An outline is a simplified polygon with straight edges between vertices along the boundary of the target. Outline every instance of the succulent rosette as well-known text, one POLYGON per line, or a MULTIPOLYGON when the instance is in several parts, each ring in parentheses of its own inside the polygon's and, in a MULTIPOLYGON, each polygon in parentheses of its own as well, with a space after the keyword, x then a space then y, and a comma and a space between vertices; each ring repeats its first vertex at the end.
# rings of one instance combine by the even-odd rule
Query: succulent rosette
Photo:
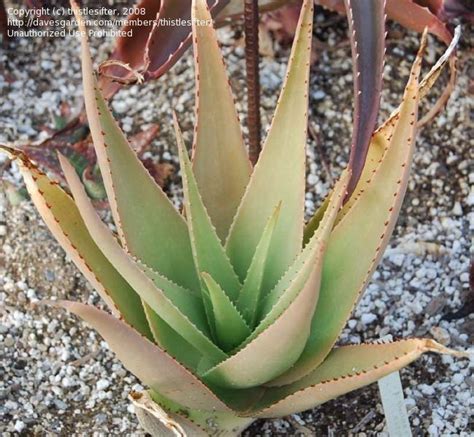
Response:
MULTIPOLYGON (((253 169, 249 162, 226 71, 213 27, 208 24, 211 17, 205 0, 192 1, 193 38, 196 72, 196 123, 191 161, 175 116, 174 120, 184 191, 184 212, 178 211, 142 165, 112 115, 96 81, 86 37, 82 36, 82 62, 84 95, 90 128, 117 235, 98 216, 75 170, 64 157, 59 157, 72 197, 37 168, 22 152, 3 147, 17 161, 32 199, 52 233, 107 304, 113 314, 83 303, 64 301, 56 303, 82 318, 102 335, 122 363, 148 387, 149 393, 134 397, 143 421, 154 434, 236 434, 257 418, 276 417, 302 411, 370 383, 410 363, 425 352, 453 353, 430 339, 408 339, 395 342, 334 346, 389 242, 405 193, 414 149, 419 99, 427 93, 448 59, 452 46, 422 81, 419 77, 426 34, 412 68, 401 104, 371 138, 361 175, 351 195, 345 198, 353 167, 346 169, 324 203, 307 224, 304 219, 306 141, 307 131, 309 72, 312 39, 313 1, 304 1, 282 91, 258 161, 253 169)), ((75 5, 80 31, 86 29, 75 5)))

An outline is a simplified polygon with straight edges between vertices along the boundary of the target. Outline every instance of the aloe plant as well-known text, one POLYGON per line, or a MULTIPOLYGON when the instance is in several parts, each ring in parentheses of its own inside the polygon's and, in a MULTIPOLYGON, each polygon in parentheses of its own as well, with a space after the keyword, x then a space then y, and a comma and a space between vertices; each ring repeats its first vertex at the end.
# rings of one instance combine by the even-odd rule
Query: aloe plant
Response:
POLYGON ((89 305, 67 301, 51 302, 81 317, 102 335, 121 362, 149 388, 148 394, 131 394, 142 422, 155 435, 237 434, 255 419, 281 416, 301 411, 368 384, 407 365, 426 352, 458 354, 429 339, 408 339, 382 344, 335 346, 337 339, 379 261, 392 233, 405 192, 415 143, 418 105, 449 58, 450 51, 419 81, 426 31, 407 83, 402 103, 372 137, 362 175, 353 193, 342 207, 353 169, 349 165, 326 200, 309 223, 304 224, 305 160, 313 5, 311 0, 304 2, 284 84, 262 152, 254 169, 249 162, 226 73, 213 27, 196 25, 211 18, 205 0, 192 0, 197 108, 192 160, 188 156, 176 114, 174 119, 184 192, 184 214, 180 214, 144 168, 112 116, 94 74, 84 24, 74 4, 82 36, 82 63, 84 96, 94 146, 118 235, 114 235, 98 216, 75 169, 63 155, 59 159, 73 198, 43 173, 23 152, 1 146, 18 164, 31 198, 54 236, 107 303, 112 314, 89 305))

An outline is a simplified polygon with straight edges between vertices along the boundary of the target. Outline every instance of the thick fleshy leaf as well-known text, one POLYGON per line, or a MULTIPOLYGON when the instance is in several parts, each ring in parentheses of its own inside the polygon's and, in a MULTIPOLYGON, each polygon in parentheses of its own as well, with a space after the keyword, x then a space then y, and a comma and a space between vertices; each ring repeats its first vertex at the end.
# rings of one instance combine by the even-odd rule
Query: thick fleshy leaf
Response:
MULTIPOLYGON (((145 81, 159 78, 165 73, 176 63, 191 44, 191 0, 141 0, 136 6, 136 10, 141 13, 134 13, 128 17, 126 25, 121 29, 125 32, 133 31, 133 38, 127 35, 118 37, 116 41, 116 45, 110 59, 126 64, 142 75, 145 81), (173 19, 176 24, 180 20, 178 25, 168 25, 173 19), (155 19, 159 11, 159 21, 155 19), (141 12, 144 7, 145 13, 141 12), (141 22, 137 22, 137 17, 141 22)), ((100 81, 105 97, 109 98, 121 87, 121 83, 126 83, 135 77, 133 73, 117 64, 110 63, 104 70, 107 76, 101 76, 100 81), (108 78, 113 77, 118 80, 114 82, 108 78)), ((241 0, 206 0, 217 26, 227 24, 230 18, 241 16, 243 12, 243 4, 241 0)), ((289 0, 259 0, 259 7, 261 12, 274 9, 284 4, 289 0)))
POLYGON ((0 146, 12 159, 16 159, 30 196, 43 219, 54 236, 78 268, 98 292, 113 312, 122 316, 127 322, 141 333, 151 339, 152 336, 148 326, 139 296, 135 292, 102 253, 93 240, 90 235, 72 198, 57 184, 53 182, 30 161, 24 153, 6 147, 0 146))
POLYGON ((228 253, 239 277, 243 280, 246 275, 267 220, 277 203, 282 203, 278 224, 275 229, 270 248, 272 259, 267 265, 262 289, 271 289, 302 248, 304 215, 305 171, 305 153, 307 126, 309 68, 311 53, 313 9, 313 1, 305 0, 302 8, 297 31, 291 54, 286 80, 280 96, 272 123, 261 154, 252 174, 250 181, 230 232, 226 247, 228 253))
POLYGON ((287 384, 301 378, 322 362, 333 346, 376 267, 390 238, 405 194, 414 145, 418 107, 418 79, 426 37, 425 33, 422 42, 422 46, 412 69, 389 148, 367 188, 360 196, 358 200, 334 229, 331 235, 324 262, 320 296, 313 321, 308 342, 300 358, 293 368, 279 379, 278 383, 287 384), (372 213, 367 217, 367 210, 372 213))
MULTIPOLYGON (((352 196, 348 199, 339 213, 336 224, 345 216, 347 212, 358 199, 368 186, 376 170, 388 149, 396 124, 397 118, 400 112, 400 106, 390 116, 376 131, 373 136, 369 148, 367 157, 362 174, 352 196)), ((450 44, 444 53, 430 70, 423 78, 419 86, 419 99, 424 98, 429 92, 438 78, 441 72, 450 60, 460 38, 460 25, 455 30, 453 38, 450 44)), ((328 196, 306 226, 304 240, 305 244, 310 239, 318 225, 324 212, 329 196, 328 196)))
MULTIPOLYGON (((191 44, 191 0, 141 0, 135 10, 140 12, 129 16, 126 25, 121 29, 125 32, 132 31, 133 37, 127 35, 117 38, 115 48, 109 60, 118 61, 125 64, 129 64, 131 68, 141 74, 144 80, 158 79, 176 63, 191 44), (173 20, 176 25, 169 25, 173 20), (142 21, 137 23, 137 18, 142 21), (144 7, 145 13, 141 12, 144 7)), ((107 74, 99 79, 106 98, 110 97, 121 87, 121 83, 125 83, 134 77, 132 72, 118 65, 111 64, 103 70, 107 74), (118 79, 113 82, 106 76, 118 79)), ((208 0, 213 17, 217 16, 230 0, 208 0)))
POLYGON ((201 411, 185 408, 181 405, 171 401, 158 393, 151 391, 150 394, 155 404, 159 405, 179 423, 184 428, 186 435, 191 437, 200 436, 204 437, 209 436, 236 436, 256 419, 245 417, 240 417, 235 414, 224 412, 201 411))
POLYGON ((156 343, 160 347, 179 362, 196 373, 199 365, 203 357, 201 352, 192 345, 173 329, 160 317, 152 310, 150 306, 143 302, 145 312, 151 332, 156 343))
POLYGON ((197 269, 201 272, 208 272, 226 292, 232 301, 236 300, 241 287, 237 277, 214 228, 201 198, 196 180, 194 176, 186 148, 175 115, 174 120, 180 160, 184 192, 185 209, 195 264, 197 269))
POLYGON ((209 334, 208 325, 202 300, 200 294, 191 291, 183 288, 164 277, 138 261, 136 261, 141 270, 145 273, 147 277, 151 279, 156 287, 162 290, 171 297, 174 303, 182 312, 188 316, 198 329, 207 334, 209 334))
POLYGON ((386 344, 365 344, 339 347, 334 349, 320 366, 302 379, 290 385, 279 388, 269 389, 258 402, 256 409, 261 408, 260 412, 250 414, 254 417, 277 417, 296 413, 316 406, 336 397, 374 382, 384 376, 400 369, 427 352, 447 353, 449 354, 456 353, 429 339, 409 339, 386 344))
POLYGON ((78 177, 73 168, 66 159, 60 157, 62 168, 86 227, 97 245, 107 258, 148 305, 167 323, 190 343, 197 347, 207 357, 212 361, 220 362, 227 355, 215 345, 204 332, 200 331, 196 326, 197 319, 192 321, 191 317, 202 317, 189 308, 189 304, 184 303, 179 292, 170 280, 167 287, 164 280, 161 285, 162 289, 156 287, 154 283, 140 267, 120 246, 105 224, 101 221, 94 209, 78 177), (186 310, 188 314, 184 314, 186 310))
MULTIPOLYGON (((427 26, 431 34, 435 35, 447 45, 451 39, 451 35, 447 27, 430 9, 419 4, 413 0, 386 0, 386 10, 388 18, 396 21, 406 28, 422 33, 427 26)), ((318 0, 318 3, 327 8, 342 14, 345 14, 344 0, 318 0)))
POLYGON ((354 119, 351 150, 349 163, 352 173, 348 188, 348 196, 352 195, 363 170, 372 134, 376 125, 380 101, 385 48, 385 1, 377 0, 344 0, 348 17, 351 44, 352 48, 354 91, 354 119))
POLYGON ((74 8, 80 29, 83 33, 81 41, 82 49, 82 64, 84 95, 87 115, 97 157, 113 216, 122 242, 130 252, 152 268, 177 283, 191 289, 198 289, 199 282, 193 261, 191 247, 185 221, 150 175, 137 157, 112 115, 97 85, 93 71, 83 18, 76 7, 74 8))
POLYGON ((304 278, 304 269, 308 269, 315 260, 314 257, 319 256, 318 262, 322 262, 322 258, 333 228, 334 222, 340 209, 342 200, 346 194, 347 184, 349 181, 350 171, 345 171, 334 188, 318 228, 304 248, 290 267, 280 279, 277 284, 265 298, 262 303, 261 310, 261 315, 264 319, 257 329, 257 333, 262 324, 266 326, 281 309, 282 306, 287 306, 294 298, 292 289, 292 285, 298 277, 304 278), (313 261, 308 265, 309 260, 313 261))
POLYGON ((203 202, 219 237, 224 242, 249 180, 251 171, 251 166, 245 148, 239 120, 229 84, 223 59, 218 44, 210 13, 204 0, 195 0, 192 7, 193 41, 195 61, 196 91, 196 125, 193 148, 193 170, 203 202), (204 22, 210 23, 207 25, 198 24, 204 22))
POLYGON ((203 375, 204 380, 219 385, 235 388, 243 388, 255 386, 262 384, 279 375, 291 366, 298 358, 306 343, 318 296, 324 253, 333 223, 344 197, 348 179, 348 173, 340 181, 320 227, 309 244, 300 267, 277 302, 236 353, 203 375))
MULTIPOLYGON (((386 10, 388 18, 396 21, 409 29, 419 32, 423 32, 424 28, 428 28, 429 32, 436 36, 448 46, 452 39, 452 35, 447 25, 430 8, 426 7, 426 1, 420 0, 386 0, 386 10)), ((431 109, 423 117, 418 123, 420 126, 425 124, 431 120, 444 106, 448 100, 454 87, 457 75, 455 58, 450 59, 450 77, 449 82, 431 109)), ((323 6, 341 13, 345 13, 344 0, 319 0, 319 3, 323 6)))
POLYGON ((269 249, 276 224, 278 220, 281 204, 279 204, 275 209, 272 215, 266 225, 259 243, 257 247, 242 288, 237 303, 237 307, 240 311, 251 327, 254 327, 256 320, 257 312, 260 305, 261 294, 263 276, 268 257, 271 256, 269 249))
POLYGON ((231 350, 239 345, 250 333, 250 329, 242 316, 218 283, 208 274, 204 271, 201 275, 206 285, 212 305, 217 341, 225 351, 231 350))
POLYGON ((208 410, 229 411, 228 407, 207 387, 196 377, 169 355, 125 323, 111 315, 92 306, 70 301, 61 301, 56 304, 79 316, 100 333, 125 367, 146 385, 174 401, 182 404, 187 407, 208 410))

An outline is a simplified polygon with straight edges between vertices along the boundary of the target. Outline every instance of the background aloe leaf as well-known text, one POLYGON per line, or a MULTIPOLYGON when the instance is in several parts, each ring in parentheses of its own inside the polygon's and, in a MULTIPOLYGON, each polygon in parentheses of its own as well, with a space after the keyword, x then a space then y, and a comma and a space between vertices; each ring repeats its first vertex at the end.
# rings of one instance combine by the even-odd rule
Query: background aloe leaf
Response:
MULTIPOLYGON (((347 212, 359 198, 361 193, 366 189, 382 159, 388 149, 400 110, 399 106, 380 127, 378 127, 371 140, 366 161, 362 173, 355 190, 351 197, 347 199, 336 220, 337 225, 347 212)), ((444 67, 448 64, 460 38, 460 25, 455 30, 453 38, 450 44, 443 54, 423 78, 419 85, 419 99, 424 98, 429 92, 438 78, 444 67)), ((326 208, 330 196, 328 196, 320 207, 315 213, 306 226, 304 237, 304 243, 307 243, 317 228, 326 208)))
POLYGON ((250 181, 230 232, 226 245, 226 249, 239 277, 243 280, 246 275, 254 253, 267 220, 276 204, 282 203, 278 224, 275 229, 270 249, 273 257, 266 267, 263 289, 271 289, 301 249, 303 233, 305 180, 305 151, 307 127, 308 90, 312 35, 313 6, 312 1, 306 0, 303 5, 290 59, 286 80, 280 96, 272 123, 261 154, 252 174, 250 181))
MULTIPOLYGON (((146 14, 137 16, 143 20, 154 20, 159 11, 159 19, 170 20, 181 19, 184 24, 180 26, 169 26, 158 21, 154 26, 133 26, 129 25, 138 17, 133 14, 129 16, 127 25, 121 29, 125 31, 133 30, 133 38, 126 36, 117 38, 115 47, 110 59, 128 64, 135 70, 141 73, 145 80, 158 79, 172 67, 191 44, 191 27, 188 23, 191 16, 191 6, 192 0, 142 0, 137 4, 137 8, 145 8, 146 14)), ((207 0, 213 18, 217 20, 216 25, 226 24, 228 19, 243 15, 243 3, 239 0, 207 0)), ((133 77, 129 71, 119 66, 109 65, 104 70, 108 76, 116 77, 122 84, 133 77)), ((122 85, 118 82, 113 82, 108 78, 102 75, 100 82, 106 98, 110 98, 122 85)), ((288 0, 259 0, 260 12, 276 8, 286 3, 288 0)))
POLYGON ((238 279, 220 241, 208 215, 205 207, 201 198, 184 142, 175 115, 174 120, 180 160, 184 192, 185 209, 196 268, 201 272, 208 272, 226 292, 232 301, 236 300, 241 287, 238 279))
POLYGON ((316 406, 336 397, 369 384, 388 374, 400 369, 427 352, 447 353, 449 354, 456 353, 429 339, 409 339, 386 344, 368 344, 344 346, 333 349, 323 363, 309 374, 295 383, 279 388, 268 389, 254 409, 263 409, 257 413, 251 412, 254 417, 276 417, 296 413, 316 406))
MULTIPOLYGON (((191 317, 201 317, 194 312, 189 311, 189 307, 185 305, 178 292, 172 286, 161 289, 156 287, 153 282, 125 252, 96 213, 78 177, 73 168, 65 158, 59 156, 63 171, 85 224, 95 242, 110 262, 123 276, 140 296, 160 317, 189 342, 199 349, 202 353, 212 361, 218 362, 225 358, 226 354, 217 347, 207 336, 195 326, 196 320, 190 320, 191 317), (188 314, 184 315, 182 311, 188 310, 188 314)), ((167 285, 163 282, 162 286, 167 285)))
POLYGON ((84 32, 81 39, 83 83, 86 110, 99 165, 114 219, 122 242, 130 252, 155 270, 177 283, 191 289, 199 289, 199 280, 194 267, 190 243, 185 221, 160 188, 151 177, 138 158, 115 121, 97 86, 94 76, 83 18, 77 11, 77 5, 75 10, 80 29, 84 32))
POLYGON ((172 400, 180 403, 187 407, 208 410, 229 411, 228 407, 220 400, 196 377, 169 355, 125 323, 110 315, 92 306, 68 301, 59 301, 58 305, 79 316, 100 333, 126 368, 141 380, 145 384, 154 390, 158 391, 172 400))
POLYGON ((263 276, 267 260, 270 254, 269 249, 276 224, 278 220, 281 204, 279 204, 275 209, 272 215, 268 221, 265 227, 255 252, 237 302, 237 306, 251 327, 255 325, 257 313, 260 303, 262 283, 263 276))
POLYGON ((209 294, 213 309, 217 340, 225 351, 229 351, 237 346, 250 334, 250 330, 242 316, 216 281, 204 271, 201 275, 206 285, 209 294))
MULTIPOLYGON (((419 4, 413 0, 386 0, 386 10, 388 18, 396 21, 403 26, 409 29, 420 33, 424 31, 425 27, 428 27, 429 32, 435 35, 447 45, 451 39, 451 34, 445 24, 428 8, 419 4)), ((318 3, 327 8, 342 14, 345 14, 344 0, 318 0, 318 3)))
POLYGON ((349 161, 349 166, 352 170, 352 174, 348 189, 348 197, 354 191, 363 169, 372 134, 376 125, 380 102, 385 48, 385 1, 377 0, 345 0, 349 24, 350 37, 352 49, 354 92, 354 116, 351 151, 349 161))
POLYGON ((0 149, 6 152, 12 159, 16 159, 30 196, 43 219, 54 236, 75 264, 100 295, 115 314, 120 315, 132 326, 148 338, 152 338, 139 297, 133 289, 117 271, 102 253, 91 237, 72 198, 62 190, 60 186, 52 181, 35 166, 22 152, 1 146, 0 149))
POLYGON ((193 148, 193 170, 203 202, 219 237, 224 242, 250 177, 251 168, 245 148, 240 125, 221 52, 218 45, 215 31, 212 25, 196 25, 196 20, 211 22, 211 15, 204 0, 195 0, 192 7, 193 31, 193 41, 195 61, 196 85, 196 127, 193 148))
MULTIPOLYGON (((386 10, 388 18, 396 21, 408 29, 421 32, 427 27, 430 33, 436 36, 448 46, 452 39, 452 34, 448 27, 433 10, 433 8, 425 7, 431 3, 421 0, 417 1, 411 0, 387 0, 386 5, 386 10)), ((420 126, 424 125, 434 117, 444 106, 448 100, 454 87, 457 73, 455 58, 450 59, 450 78, 448 83, 434 105, 423 117, 419 122, 420 126)), ((320 4, 327 8, 341 13, 345 13, 344 0, 318 0, 320 4)))
POLYGON ((415 140, 416 120, 418 109, 418 79, 422 56, 422 51, 426 43, 426 34, 424 34, 420 50, 414 64, 404 96, 390 146, 369 185, 343 219, 333 230, 325 256, 320 296, 313 321, 307 345, 300 358, 293 368, 279 379, 279 384, 286 384, 302 377, 319 365, 331 349, 378 263, 388 242, 394 227, 406 189, 415 140), (370 220, 367 216, 367 211, 371 211, 370 220))

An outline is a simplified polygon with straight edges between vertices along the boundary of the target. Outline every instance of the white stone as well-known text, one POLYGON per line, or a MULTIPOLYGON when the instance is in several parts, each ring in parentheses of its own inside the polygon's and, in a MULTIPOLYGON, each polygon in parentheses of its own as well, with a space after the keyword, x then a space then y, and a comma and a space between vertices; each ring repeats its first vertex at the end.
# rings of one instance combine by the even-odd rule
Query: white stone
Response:
POLYGON ((97 390, 104 390, 108 388, 110 384, 110 382, 109 381, 104 379, 99 379, 101 380, 97 381, 96 386, 97 390))

